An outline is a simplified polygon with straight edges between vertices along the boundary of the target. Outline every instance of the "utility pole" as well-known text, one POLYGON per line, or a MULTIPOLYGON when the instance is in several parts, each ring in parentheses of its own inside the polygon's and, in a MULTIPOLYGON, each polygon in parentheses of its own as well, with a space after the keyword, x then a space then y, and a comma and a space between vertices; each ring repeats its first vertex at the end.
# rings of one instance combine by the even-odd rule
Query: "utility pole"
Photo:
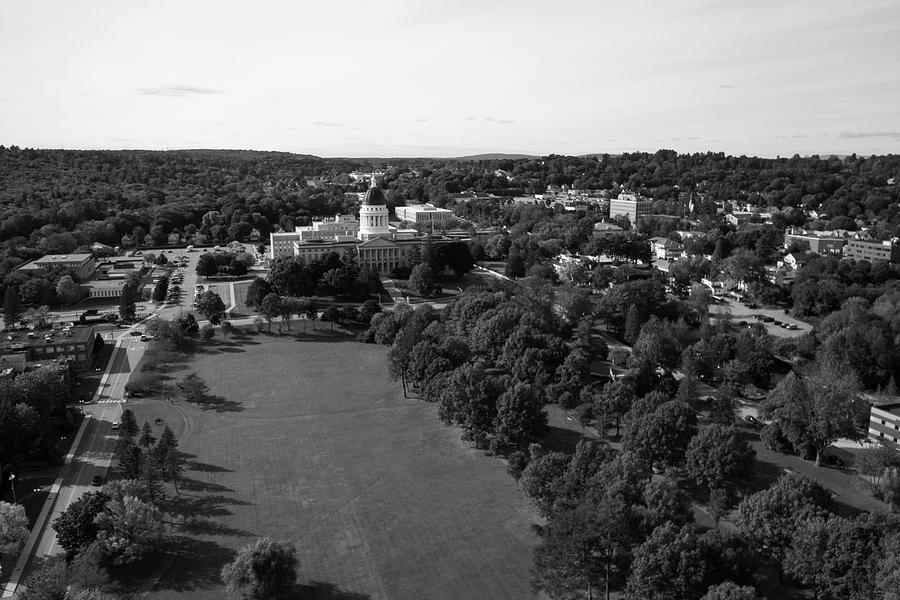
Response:
POLYGON ((8 478, 11 483, 11 485, 13 496, 14 503, 17 503, 15 484, 16 475, 12 473, 10 473, 9 478, 8 478))

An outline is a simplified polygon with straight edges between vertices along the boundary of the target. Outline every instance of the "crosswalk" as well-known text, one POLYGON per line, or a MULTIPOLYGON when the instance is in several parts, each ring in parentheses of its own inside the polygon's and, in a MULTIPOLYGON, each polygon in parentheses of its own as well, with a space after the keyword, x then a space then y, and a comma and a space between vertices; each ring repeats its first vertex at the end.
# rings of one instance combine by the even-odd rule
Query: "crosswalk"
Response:
POLYGON ((111 398, 103 398, 96 401, 97 404, 108 404, 117 403, 122 401, 121 399, 111 398))

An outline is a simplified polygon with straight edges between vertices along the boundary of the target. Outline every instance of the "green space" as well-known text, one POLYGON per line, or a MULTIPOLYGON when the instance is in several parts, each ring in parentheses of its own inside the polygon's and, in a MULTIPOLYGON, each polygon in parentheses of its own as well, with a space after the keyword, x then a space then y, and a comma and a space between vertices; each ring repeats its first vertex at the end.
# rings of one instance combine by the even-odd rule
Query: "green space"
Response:
POLYGON ((168 558, 161 561, 141 588, 153 599, 222 598, 225 592, 218 573, 239 548, 265 535, 296 544, 299 580, 310 598, 532 598, 529 572, 536 538, 531 528, 537 517, 500 460, 489 458, 459 440, 459 430, 441 426, 432 404, 403 398, 399 385, 386 381, 386 348, 354 342, 352 336, 323 328, 292 336, 239 336, 224 344, 202 348, 190 361, 169 374, 177 380, 194 371, 211 386, 205 402, 199 405, 177 399, 173 405, 154 397, 130 403, 139 423, 149 420, 158 436, 165 422, 173 429, 188 459, 182 481, 169 509, 176 524, 168 558))

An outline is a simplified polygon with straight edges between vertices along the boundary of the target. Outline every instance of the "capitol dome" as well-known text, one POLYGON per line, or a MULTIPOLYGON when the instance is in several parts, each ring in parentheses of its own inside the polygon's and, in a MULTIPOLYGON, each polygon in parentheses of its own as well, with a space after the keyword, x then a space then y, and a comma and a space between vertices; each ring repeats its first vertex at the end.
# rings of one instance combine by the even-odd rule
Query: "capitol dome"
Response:
POLYGON ((370 187, 366 192, 362 205, 373 205, 382 206, 386 205, 385 196, 379 187, 370 187))

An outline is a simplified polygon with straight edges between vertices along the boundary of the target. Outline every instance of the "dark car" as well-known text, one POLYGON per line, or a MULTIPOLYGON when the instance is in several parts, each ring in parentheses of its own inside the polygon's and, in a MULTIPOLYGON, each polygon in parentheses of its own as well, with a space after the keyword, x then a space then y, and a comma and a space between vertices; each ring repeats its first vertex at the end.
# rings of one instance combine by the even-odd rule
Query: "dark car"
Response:
POLYGON ((750 309, 758 309, 759 307, 760 306, 754 303, 749 303, 745 306, 750 309))
POLYGON ((91 485, 97 487, 102 486, 104 481, 103 477, 99 475, 95 475, 92 479, 91 481, 91 485))
POLYGON ((140 331, 136 330, 132 330, 130 333, 130 335, 135 336, 139 336, 143 334, 140 331))
POLYGON ((832 455, 825 455, 825 460, 826 464, 842 470, 845 469, 846 465, 844 461, 840 458, 836 456, 832 455))
POLYGON ((760 420, 755 417, 751 415, 746 415, 744 418, 747 422, 755 428, 762 428, 763 424, 760 420))

